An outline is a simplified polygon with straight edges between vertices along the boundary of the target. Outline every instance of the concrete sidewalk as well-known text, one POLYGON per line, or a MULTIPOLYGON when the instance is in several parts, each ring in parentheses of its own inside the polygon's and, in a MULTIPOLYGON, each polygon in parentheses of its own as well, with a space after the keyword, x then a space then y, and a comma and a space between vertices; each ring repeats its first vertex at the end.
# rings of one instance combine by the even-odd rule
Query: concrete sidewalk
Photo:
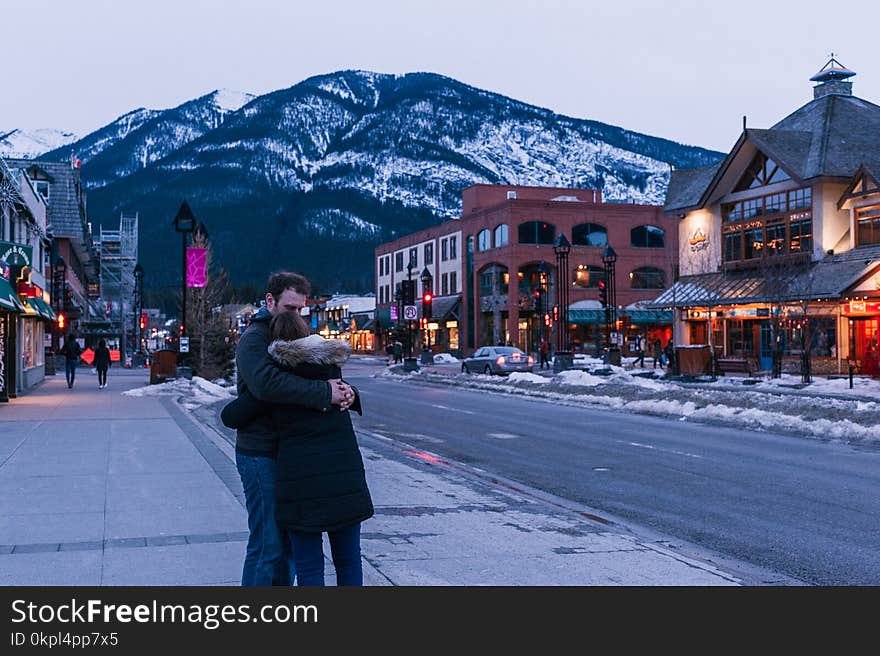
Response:
MULTIPOLYGON (((0 407, 0 585, 238 585, 247 536, 246 515, 228 431, 212 424, 216 409, 204 408, 194 415, 182 409, 173 397, 125 397, 120 392, 147 384, 147 372, 111 370, 107 389, 98 391, 95 377, 81 369, 74 389, 67 390, 63 376, 50 377, 37 390, 0 407)), ((377 515, 361 527, 366 585, 735 585, 741 583, 783 583, 765 573, 717 566, 705 559, 688 556, 664 539, 644 539, 623 528, 534 491, 399 445, 376 434, 359 434, 377 515)), ((328 583, 333 583, 332 564, 327 563, 328 583)))

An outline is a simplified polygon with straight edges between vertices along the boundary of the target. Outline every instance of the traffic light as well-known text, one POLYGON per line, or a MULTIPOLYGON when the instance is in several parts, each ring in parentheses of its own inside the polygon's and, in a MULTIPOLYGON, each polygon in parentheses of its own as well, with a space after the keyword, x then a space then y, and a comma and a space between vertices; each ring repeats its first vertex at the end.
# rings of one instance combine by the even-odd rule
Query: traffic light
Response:
POLYGON ((58 315, 57 323, 59 331, 64 331, 66 328, 66 319, 65 315, 62 313, 58 315))
POLYGON ((559 307, 558 305, 554 305, 552 309, 553 321, 558 323, 559 319, 559 307))
POLYGON ((606 308, 608 305, 608 294, 607 283, 603 280, 598 281, 599 300, 603 308, 606 308))
POLYGON ((422 302, 422 314, 423 318, 428 319, 432 318, 432 301, 433 297, 430 292, 423 293, 422 302))
POLYGON ((147 326, 147 313, 145 312, 141 312, 139 320, 139 329, 141 330, 145 330, 147 326))
POLYGON ((549 313, 545 313, 543 317, 544 321, 544 325, 547 327, 552 327, 553 323, 552 324, 551 316, 549 313))

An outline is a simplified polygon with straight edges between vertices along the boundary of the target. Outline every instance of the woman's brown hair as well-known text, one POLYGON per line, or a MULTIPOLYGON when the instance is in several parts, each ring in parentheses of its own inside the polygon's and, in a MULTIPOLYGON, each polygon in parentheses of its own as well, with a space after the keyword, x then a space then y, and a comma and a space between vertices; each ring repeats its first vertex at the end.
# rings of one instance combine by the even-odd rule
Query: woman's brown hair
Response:
POLYGON ((270 323, 270 329, 273 339, 289 341, 306 337, 310 334, 309 328, 304 320, 299 314, 292 312, 281 312, 273 317, 270 323))

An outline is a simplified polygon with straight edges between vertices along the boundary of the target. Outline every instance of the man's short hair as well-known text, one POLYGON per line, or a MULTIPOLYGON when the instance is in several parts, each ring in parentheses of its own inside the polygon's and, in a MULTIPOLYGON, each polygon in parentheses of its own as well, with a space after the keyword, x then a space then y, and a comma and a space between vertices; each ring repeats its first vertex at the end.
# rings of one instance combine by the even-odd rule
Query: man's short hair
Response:
POLYGON ((298 293, 308 296, 311 291, 311 285, 307 278, 301 274, 284 271, 274 273, 269 277, 267 285, 267 292, 277 301, 286 289, 293 289, 298 293))

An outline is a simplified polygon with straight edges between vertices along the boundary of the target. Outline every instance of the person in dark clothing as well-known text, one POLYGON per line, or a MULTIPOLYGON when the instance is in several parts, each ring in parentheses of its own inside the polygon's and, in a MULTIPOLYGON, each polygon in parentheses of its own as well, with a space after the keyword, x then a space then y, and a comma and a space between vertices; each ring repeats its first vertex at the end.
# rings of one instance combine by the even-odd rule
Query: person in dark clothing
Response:
POLYGON ((67 337, 61 350, 62 354, 65 356, 66 372, 66 377, 68 388, 72 388, 75 381, 76 370, 81 353, 81 349, 75 337, 74 333, 70 333, 67 337))
POLYGON ((402 362, 403 346, 401 342, 398 340, 394 342, 393 349, 394 363, 397 364, 402 362))
POLYGON ((99 389, 105 388, 107 383, 107 373, 111 363, 109 350, 104 339, 101 339, 95 351, 94 363, 98 376, 99 389))
POLYGON ((659 337, 657 337, 652 344, 652 352, 653 368, 656 368, 658 363, 659 363, 662 369, 663 363, 663 356, 662 343, 659 337))
POLYGON ((540 368, 544 370, 545 365, 549 368, 550 365, 549 360, 549 343, 546 339, 542 339, 540 346, 540 368))
MULTIPOLYGON (((236 364, 239 396, 248 391, 256 399, 266 402, 294 403, 304 408, 328 413, 333 406, 347 408, 355 398, 352 389, 340 380, 309 380, 281 370, 267 352, 271 339, 269 323, 273 316, 282 313, 298 314, 305 304, 310 288, 309 280, 298 274, 280 271, 269 278, 265 299, 267 304, 254 315, 236 347, 236 364)), ((242 482, 248 519, 249 534, 242 574, 242 586, 290 585, 292 581, 288 565, 289 543, 275 521, 276 458, 278 447, 278 437, 269 415, 263 414, 237 427, 235 449, 236 464, 242 482)))
MULTIPOLYGON (((222 413, 224 423, 233 425, 249 421, 254 414, 266 412, 271 417, 279 435, 276 488, 276 519, 280 527, 287 531, 293 550, 293 563, 297 584, 301 586, 324 585, 323 532, 328 534, 338 585, 363 585, 360 545, 360 524, 374 514, 361 456, 348 411, 322 412, 290 404, 262 404, 246 392, 225 407, 222 413)), ((270 325, 274 339, 268 351, 281 367, 305 378, 320 380, 341 377, 341 366, 350 356, 351 348, 348 342, 309 335, 305 322, 298 315, 283 313, 273 318, 270 325)), ((351 407, 361 413, 359 397, 351 407)))

